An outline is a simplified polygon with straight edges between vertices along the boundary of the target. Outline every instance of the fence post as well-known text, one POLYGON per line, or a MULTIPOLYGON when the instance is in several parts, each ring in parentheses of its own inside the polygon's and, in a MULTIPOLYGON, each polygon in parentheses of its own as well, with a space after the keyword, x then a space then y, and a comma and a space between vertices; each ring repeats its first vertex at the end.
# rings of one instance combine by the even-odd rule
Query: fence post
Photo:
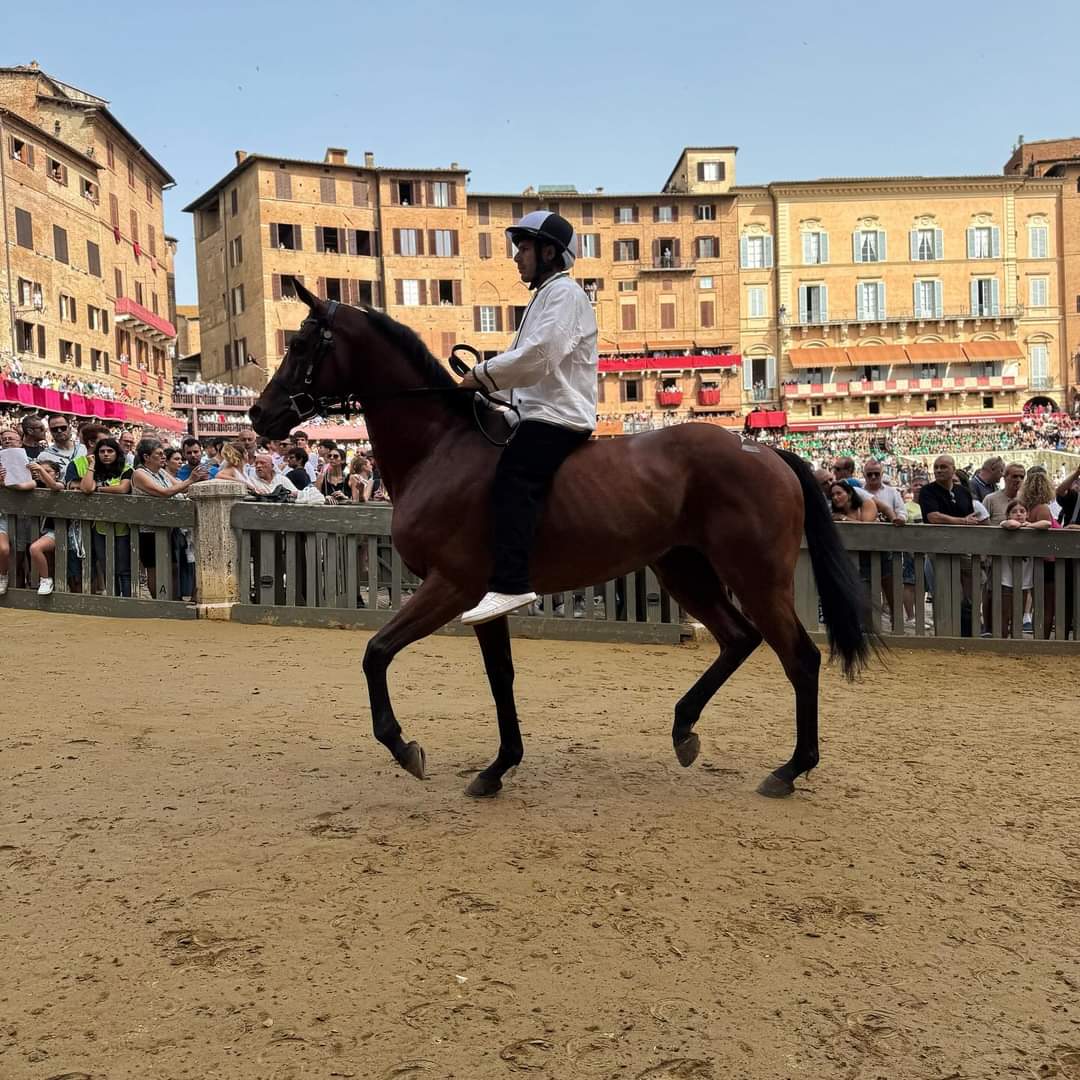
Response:
POLYGON ((223 480, 209 480, 192 485, 190 494, 196 510, 195 541, 197 612, 199 618, 226 620, 230 618, 231 608, 239 599, 237 579, 237 544, 231 521, 232 507, 248 493, 246 487, 237 481, 223 480))

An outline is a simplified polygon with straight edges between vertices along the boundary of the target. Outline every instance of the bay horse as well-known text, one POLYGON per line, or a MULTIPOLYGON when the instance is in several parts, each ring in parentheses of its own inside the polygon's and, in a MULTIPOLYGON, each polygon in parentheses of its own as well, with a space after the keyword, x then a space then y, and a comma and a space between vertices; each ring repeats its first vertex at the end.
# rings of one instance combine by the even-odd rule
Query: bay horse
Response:
MULTIPOLYGON (((675 600, 710 631, 720 645, 720 655, 675 705, 672 738, 677 759, 685 768, 694 762, 701 746, 694 726, 706 704, 763 639, 775 650, 796 695, 796 741, 793 756, 763 779, 757 791, 772 798, 790 795, 796 778, 817 766, 819 652, 796 615, 793 584, 801 537, 805 531, 829 643, 849 679, 865 666, 873 644, 867 599, 808 464, 793 454, 764 447, 709 424, 689 423, 586 445, 570 455, 556 476, 531 556, 531 584, 541 594, 569 592, 650 566, 675 600)), ((483 596, 491 567, 490 489, 499 452, 474 424, 472 394, 463 390, 412 330, 378 311, 319 300, 297 281, 296 292, 310 310, 279 368, 249 412, 257 433, 284 439, 294 427, 316 413, 351 407, 363 412, 378 466, 393 503, 392 539, 405 565, 423 581, 413 596, 369 641, 363 660, 375 736, 407 772, 423 780, 426 756, 417 742, 406 742, 392 707, 387 684, 388 665, 401 650, 457 617, 483 596)), ((500 744, 495 760, 472 779, 466 793, 481 798, 499 792, 505 774, 522 761, 523 747, 513 691, 514 674, 508 619, 504 617, 475 627, 496 708, 500 744)))

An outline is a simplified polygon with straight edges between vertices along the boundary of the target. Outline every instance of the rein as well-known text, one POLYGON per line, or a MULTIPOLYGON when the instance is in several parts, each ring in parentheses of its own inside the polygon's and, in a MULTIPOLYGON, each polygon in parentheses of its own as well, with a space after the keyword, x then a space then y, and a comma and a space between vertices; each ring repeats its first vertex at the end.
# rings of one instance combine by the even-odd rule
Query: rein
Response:
MULTIPOLYGON (((421 386, 367 397, 366 408, 382 402, 425 394, 472 394, 474 420, 479 431, 490 444, 501 448, 507 446, 516 434, 517 425, 512 425, 504 442, 493 439, 482 424, 479 411, 481 398, 491 409, 511 411, 520 421, 520 412, 516 405, 492 397, 484 390, 454 386, 421 386)), ((331 411, 339 411, 347 418, 353 414, 364 415, 366 405, 352 394, 337 396, 313 396, 308 388, 287 396, 300 424, 313 416, 331 411)), ((318 337, 307 363, 302 382, 303 387, 312 387, 317 364, 333 345, 333 322, 340 305, 338 301, 329 301, 326 314, 322 319, 308 318, 318 326, 318 337)), ((472 356, 474 364, 481 359, 478 350, 466 344, 454 345, 448 362, 453 372, 462 378, 473 369, 457 353, 462 352, 472 356)))

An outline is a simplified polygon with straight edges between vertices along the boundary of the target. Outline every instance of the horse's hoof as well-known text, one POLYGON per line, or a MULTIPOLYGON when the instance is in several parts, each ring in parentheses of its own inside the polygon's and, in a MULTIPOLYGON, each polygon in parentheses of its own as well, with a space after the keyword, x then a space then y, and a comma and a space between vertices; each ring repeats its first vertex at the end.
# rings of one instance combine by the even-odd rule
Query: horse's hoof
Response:
POLYGON ((700 740, 698 735, 692 732, 674 747, 678 762, 684 767, 689 767, 698 757, 700 750, 700 740))
POLYGON ((488 798, 493 797, 502 789, 502 781, 496 777, 487 777, 482 773, 478 773, 466 788, 466 795, 475 798, 488 798))
POLYGON ((772 772, 761 783, 757 789, 758 794, 771 798, 783 798, 791 795, 795 789, 794 784, 772 772))
POLYGON ((410 774, 418 779, 425 780, 425 768, 426 758, 423 750, 419 743, 412 741, 406 747, 399 760, 399 764, 410 774))

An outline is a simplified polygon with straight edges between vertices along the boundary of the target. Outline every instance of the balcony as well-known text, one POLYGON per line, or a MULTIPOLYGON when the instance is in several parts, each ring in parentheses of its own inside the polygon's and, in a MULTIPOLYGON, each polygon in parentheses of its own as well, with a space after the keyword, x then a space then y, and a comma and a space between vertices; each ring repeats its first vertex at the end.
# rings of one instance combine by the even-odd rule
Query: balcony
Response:
POLYGON ((699 405, 706 406, 711 406, 718 405, 721 400, 721 390, 717 387, 703 387, 698 390, 697 399, 699 405))
POLYGON ((682 404, 684 394, 679 390, 657 390, 657 404, 664 407, 676 407, 682 404))
POLYGON ((127 297, 118 297, 115 302, 115 323, 153 340, 161 342, 170 341, 176 338, 176 328, 167 320, 127 297))
POLYGON ((256 398, 213 394, 198 394, 179 392, 174 392, 173 397, 174 405, 179 408, 210 408, 245 411, 255 402, 256 398))
POLYGON ((677 272, 681 271, 692 272, 694 268, 694 260, 683 257, 667 256, 660 256, 647 261, 643 260, 639 269, 640 273, 661 272, 677 272))
POLYGON ((813 328, 847 327, 853 325, 862 327, 899 325, 901 329, 908 324, 922 325, 973 322, 971 323, 1015 321, 1023 317, 1025 310, 1021 305, 1012 308, 1000 307, 998 312, 930 313, 909 311, 891 312, 873 316, 864 313, 835 318, 823 318, 810 315, 804 320, 781 320, 781 324, 803 331, 813 328))
POLYGON ((969 376, 874 380, 853 379, 846 382, 800 383, 783 385, 782 392, 784 397, 791 400, 861 397, 876 397, 892 395, 940 393, 974 393, 991 391, 1006 392, 1025 388, 1029 383, 1023 375, 1011 376, 969 376))

